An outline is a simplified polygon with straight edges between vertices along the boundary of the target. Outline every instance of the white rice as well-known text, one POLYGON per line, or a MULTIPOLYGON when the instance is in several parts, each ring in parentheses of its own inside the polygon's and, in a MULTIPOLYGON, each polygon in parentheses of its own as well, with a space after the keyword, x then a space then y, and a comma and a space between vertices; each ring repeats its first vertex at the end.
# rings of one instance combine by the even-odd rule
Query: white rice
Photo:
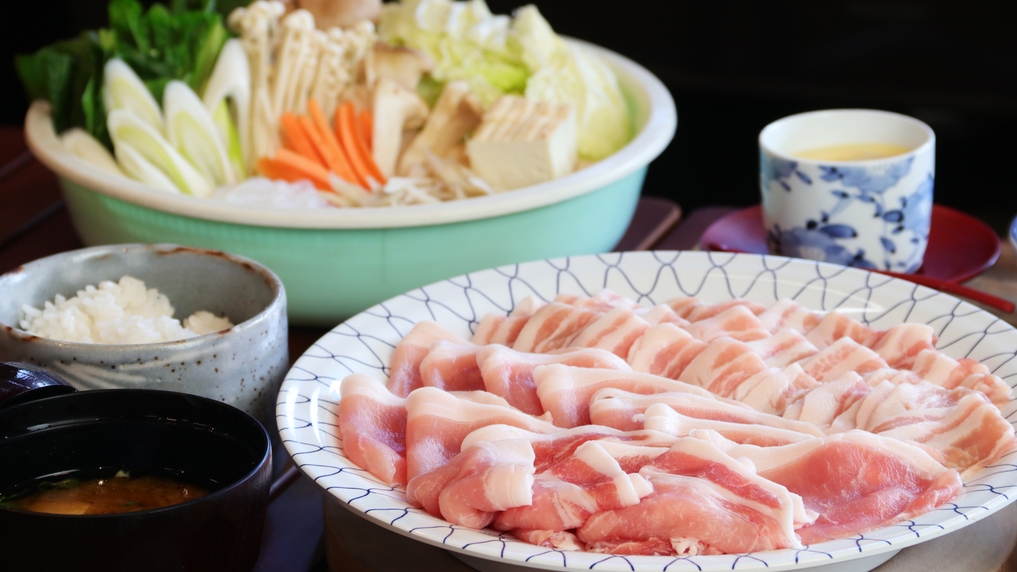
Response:
POLYGON ((52 302, 46 301, 42 309, 24 305, 25 318, 19 323, 22 329, 36 336, 62 341, 103 344, 141 344, 180 340, 226 329, 233 325, 228 318, 216 316, 206 311, 198 311, 181 322, 173 317, 174 309, 167 297, 154 289, 146 289, 144 282, 129 276, 123 276, 118 283, 103 281, 97 286, 89 285, 69 299, 58 294, 52 302))

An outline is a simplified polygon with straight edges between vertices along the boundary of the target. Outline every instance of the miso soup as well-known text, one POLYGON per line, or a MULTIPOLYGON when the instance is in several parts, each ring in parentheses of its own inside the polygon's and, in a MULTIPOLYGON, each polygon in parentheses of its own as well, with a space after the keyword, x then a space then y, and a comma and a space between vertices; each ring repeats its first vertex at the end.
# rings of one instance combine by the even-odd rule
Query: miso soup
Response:
POLYGON ((21 510, 43 513, 69 515, 93 515, 132 512, 161 508, 199 498, 210 492, 206 488, 164 476, 144 475, 133 477, 126 471, 119 471, 112 476, 94 478, 77 478, 65 476, 38 480, 32 485, 8 494, 0 494, 0 506, 21 510))

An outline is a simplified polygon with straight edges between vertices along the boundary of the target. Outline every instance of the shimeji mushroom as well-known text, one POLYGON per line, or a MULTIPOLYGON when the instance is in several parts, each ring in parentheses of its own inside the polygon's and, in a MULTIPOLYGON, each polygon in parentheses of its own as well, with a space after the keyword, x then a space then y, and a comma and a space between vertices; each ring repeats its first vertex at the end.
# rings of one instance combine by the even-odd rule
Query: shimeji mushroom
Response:
POLYGON ((479 100, 471 94, 468 84, 464 81, 453 81, 446 84, 429 115, 423 128, 406 149, 400 158, 397 172, 402 175, 408 174, 414 165, 422 163, 429 152, 440 157, 445 156, 471 132, 480 122, 484 110, 479 100))
POLYGON ((285 11, 285 7, 281 2, 257 0, 246 7, 233 10, 229 16, 228 23, 231 29, 240 34, 242 43, 248 59, 251 84, 250 133, 250 158, 272 155, 279 145, 279 140, 277 120, 279 114, 273 109, 269 92, 274 42, 274 35, 278 19, 285 11))
POLYGON ((414 129, 420 127, 427 117, 429 109, 425 101, 415 92, 400 85, 394 81, 386 78, 380 78, 374 87, 372 101, 373 118, 372 145, 373 156, 376 164, 386 177, 391 177, 394 173, 402 141, 403 129, 414 129))

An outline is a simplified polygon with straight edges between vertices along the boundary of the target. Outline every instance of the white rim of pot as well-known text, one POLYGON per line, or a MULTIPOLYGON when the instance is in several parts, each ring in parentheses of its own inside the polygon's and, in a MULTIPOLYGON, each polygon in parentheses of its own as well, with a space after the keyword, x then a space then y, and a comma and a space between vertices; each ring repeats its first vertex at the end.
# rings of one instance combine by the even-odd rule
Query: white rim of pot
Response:
POLYGON ((490 196, 427 205, 315 210, 282 210, 267 206, 229 204, 220 200, 164 192, 139 182, 109 173, 80 159, 65 149, 53 129, 48 102, 36 101, 31 105, 25 120, 26 141, 33 154, 47 167, 63 178, 113 198, 163 212, 212 221, 271 227, 337 229, 410 227, 443 224, 501 216, 537 208, 567 200, 607 186, 647 165, 663 151, 673 138, 677 124, 677 115, 673 98, 662 82, 642 66, 614 52, 579 40, 568 39, 604 58, 625 83, 637 84, 644 92, 635 96, 649 101, 649 109, 645 124, 631 141, 616 153, 575 173, 547 182, 490 196))

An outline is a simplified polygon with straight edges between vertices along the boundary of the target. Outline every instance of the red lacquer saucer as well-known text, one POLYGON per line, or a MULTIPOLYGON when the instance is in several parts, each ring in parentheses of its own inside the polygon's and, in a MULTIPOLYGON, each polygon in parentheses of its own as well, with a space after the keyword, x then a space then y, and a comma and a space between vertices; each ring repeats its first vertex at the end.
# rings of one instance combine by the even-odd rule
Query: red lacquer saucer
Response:
MULTIPOLYGON (((1000 252, 1000 239, 991 227, 975 217, 941 205, 933 205, 931 231, 923 265, 916 274, 953 282, 961 282, 975 276, 996 262, 1000 252)), ((700 242, 702 250, 709 250, 709 245, 717 245, 725 249, 766 255, 767 250, 762 220, 761 206, 757 205, 727 215, 711 224, 704 233, 700 242)))

